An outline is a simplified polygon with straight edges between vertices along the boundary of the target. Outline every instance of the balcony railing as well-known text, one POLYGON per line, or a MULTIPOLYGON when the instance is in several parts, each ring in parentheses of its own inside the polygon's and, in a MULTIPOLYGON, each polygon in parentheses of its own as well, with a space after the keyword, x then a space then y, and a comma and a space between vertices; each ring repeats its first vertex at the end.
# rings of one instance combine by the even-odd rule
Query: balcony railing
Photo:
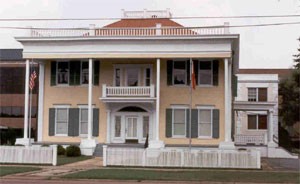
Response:
POLYGON ((108 86, 105 84, 103 84, 102 92, 102 96, 103 98, 110 97, 149 97, 154 98, 155 96, 155 91, 154 85, 148 86, 108 86))
POLYGON ((161 27, 158 24, 157 27, 137 28, 95 28, 94 25, 90 25, 90 28, 84 29, 68 29, 64 28, 58 29, 45 29, 33 28, 29 29, 30 31, 27 36, 32 37, 136 37, 141 36, 145 37, 150 36, 191 36, 212 35, 216 35, 229 34, 229 28, 227 22, 222 26, 210 27, 204 28, 206 27, 161 27))
POLYGON ((236 143, 234 144, 241 145, 253 144, 256 145, 266 145, 267 143, 267 134, 255 135, 248 135, 242 134, 238 134, 234 136, 235 138, 234 142, 236 143))

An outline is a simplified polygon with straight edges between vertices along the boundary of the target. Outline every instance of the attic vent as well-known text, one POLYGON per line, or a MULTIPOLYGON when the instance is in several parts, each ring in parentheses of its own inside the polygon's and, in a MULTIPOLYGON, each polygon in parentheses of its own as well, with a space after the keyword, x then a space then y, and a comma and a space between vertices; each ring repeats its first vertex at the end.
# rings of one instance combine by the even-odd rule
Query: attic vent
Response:
POLYGON ((157 18, 157 15, 153 15, 150 17, 154 18, 157 18))

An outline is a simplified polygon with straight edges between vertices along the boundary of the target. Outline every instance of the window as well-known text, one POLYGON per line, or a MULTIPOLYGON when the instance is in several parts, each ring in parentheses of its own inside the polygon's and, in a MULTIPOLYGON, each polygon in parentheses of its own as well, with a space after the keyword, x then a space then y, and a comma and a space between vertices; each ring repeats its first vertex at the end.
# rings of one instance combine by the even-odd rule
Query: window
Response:
POLYGON ((186 121, 186 109, 173 109, 173 136, 177 137, 175 136, 181 137, 185 136, 186 130, 185 131, 186 127, 185 129, 186 121))
POLYGON ((174 61, 173 70, 173 84, 176 85, 185 85, 187 84, 186 77, 187 79, 186 74, 187 76, 186 69, 186 61, 174 61))
POLYGON ((84 61, 86 62, 81 62, 81 84, 88 84, 89 82, 89 68, 88 64, 89 66, 88 62, 84 61))
POLYGON ((68 131, 68 119, 69 109, 67 108, 56 108, 56 114, 55 118, 56 116, 55 123, 55 129, 56 135, 67 135, 68 131))
POLYGON ((115 86, 120 86, 121 85, 120 76, 120 68, 116 68, 115 71, 115 86))
POLYGON ((198 114, 198 124, 199 122, 198 131, 198 136, 201 137, 212 137, 212 109, 199 109, 198 114))
POLYGON ((127 68, 127 86, 138 86, 139 76, 139 69, 137 68, 127 68))
POLYGON ((145 71, 145 86, 150 86, 151 80, 151 72, 150 68, 146 68, 145 71))
POLYGON ((80 115, 79 128, 80 126, 79 131, 80 135, 87 135, 88 133, 88 109, 86 108, 80 108, 80 115))
POLYGON ((248 115, 248 129, 251 130, 266 130, 267 128, 267 115, 248 115))
POLYGON ((57 84, 69 84, 69 62, 58 62, 57 65, 57 84))
POLYGON ((149 133, 149 116, 143 116, 143 138, 146 138, 149 133))
MULTIPOLYGON (((23 118, 24 116, 24 108, 21 106, 0 106, 0 117, 15 118, 23 118)), ((36 116, 36 108, 34 105, 32 108, 32 118, 35 118, 36 116)))
POLYGON ((214 62, 210 61, 200 61, 199 64, 199 77, 198 82, 199 80, 199 85, 212 85, 213 77, 213 70, 212 63, 214 62))
POLYGON ((114 137, 121 137, 121 116, 115 116, 115 129, 114 133, 115 133, 114 137))
POLYGON ((267 88, 248 88, 248 101, 267 101, 267 88))

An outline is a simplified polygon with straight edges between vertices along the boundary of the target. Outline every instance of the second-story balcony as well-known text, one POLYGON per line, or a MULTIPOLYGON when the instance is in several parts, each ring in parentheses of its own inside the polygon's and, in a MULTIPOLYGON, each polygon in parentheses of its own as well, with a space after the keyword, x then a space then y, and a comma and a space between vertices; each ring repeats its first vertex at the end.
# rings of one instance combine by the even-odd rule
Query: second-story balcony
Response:
POLYGON ((152 101, 155 100, 155 88, 153 84, 152 84, 149 86, 108 86, 105 84, 103 84, 102 89, 102 95, 101 99, 105 101, 110 101, 110 100, 114 101, 118 100, 117 101, 123 100, 125 101, 138 100, 148 100, 152 101))

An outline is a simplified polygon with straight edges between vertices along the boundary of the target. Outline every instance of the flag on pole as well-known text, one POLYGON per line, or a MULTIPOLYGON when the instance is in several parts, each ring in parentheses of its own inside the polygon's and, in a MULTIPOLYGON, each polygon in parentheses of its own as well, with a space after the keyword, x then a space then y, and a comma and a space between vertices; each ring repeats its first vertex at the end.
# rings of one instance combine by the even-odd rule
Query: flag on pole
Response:
POLYGON ((30 78, 29 86, 31 90, 34 88, 35 84, 35 79, 37 78, 37 74, 36 74, 35 70, 31 73, 30 78))
POLYGON ((196 86, 196 81, 194 67, 194 63, 191 59, 191 67, 192 65, 191 70, 191 84, 193 89, 195 90, 196 86))

